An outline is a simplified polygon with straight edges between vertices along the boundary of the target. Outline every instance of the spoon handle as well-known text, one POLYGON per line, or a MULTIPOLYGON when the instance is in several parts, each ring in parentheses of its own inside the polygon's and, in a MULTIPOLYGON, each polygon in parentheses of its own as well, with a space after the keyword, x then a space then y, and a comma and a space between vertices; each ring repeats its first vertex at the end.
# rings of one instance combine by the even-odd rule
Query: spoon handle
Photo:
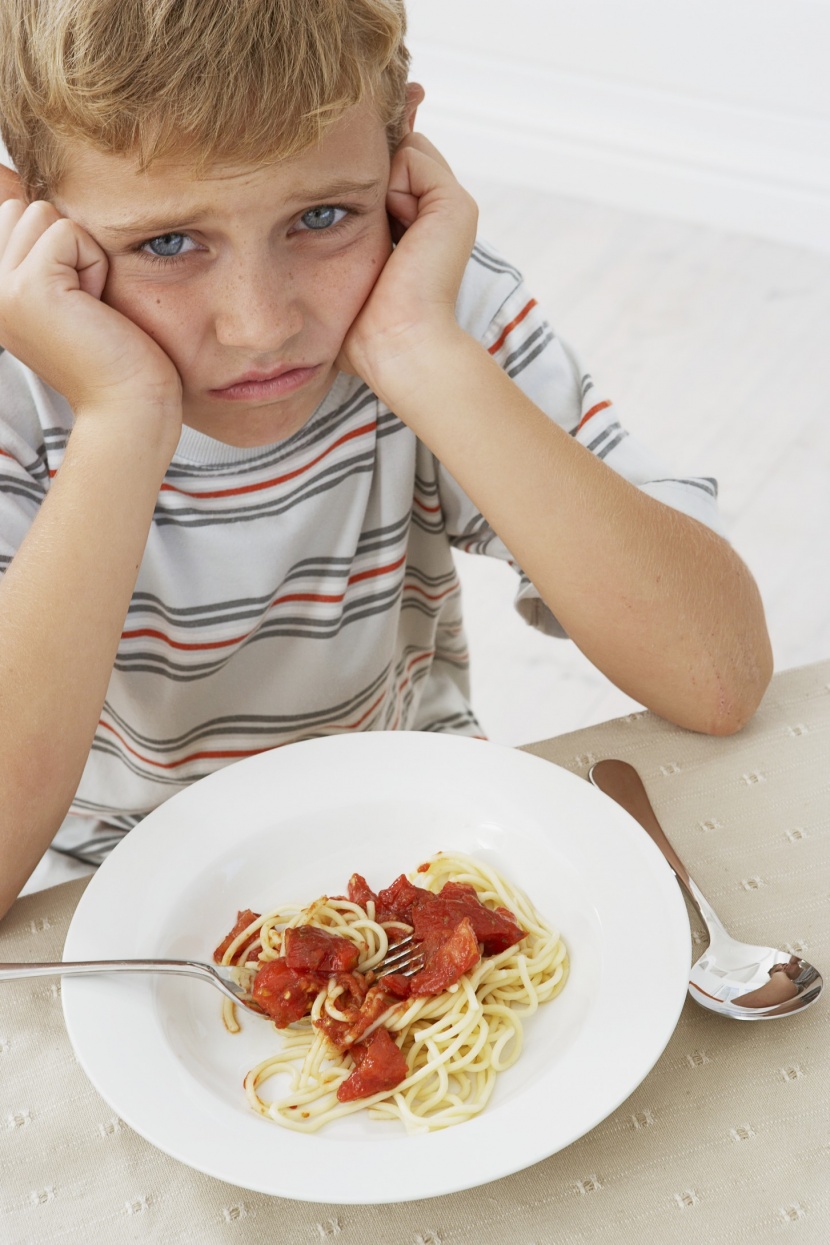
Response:
POLYGON ((666 836, 655 814, 640 776, 636 769, 628 763, 614 759, 608 759, 595 763, 590 769, 588 777, 592 784, 615 801, 643 827, 661 851, 688 895, 708 930, 711 940, 716 932, 727 933, 715 912, 691 877, 666 836))

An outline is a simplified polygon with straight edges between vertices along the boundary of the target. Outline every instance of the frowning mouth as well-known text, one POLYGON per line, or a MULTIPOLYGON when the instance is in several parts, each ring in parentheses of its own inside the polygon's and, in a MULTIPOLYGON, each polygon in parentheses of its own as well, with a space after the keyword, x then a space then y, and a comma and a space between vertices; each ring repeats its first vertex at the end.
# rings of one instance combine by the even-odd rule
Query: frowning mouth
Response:
POLYGON ((209 390, 211 396, 227 400, 245 400, 273 398, 289 393, 305 384, 319 372, 319 365, 278 368, 266 373, 252 371, 230 383, 226 386, 209 390))

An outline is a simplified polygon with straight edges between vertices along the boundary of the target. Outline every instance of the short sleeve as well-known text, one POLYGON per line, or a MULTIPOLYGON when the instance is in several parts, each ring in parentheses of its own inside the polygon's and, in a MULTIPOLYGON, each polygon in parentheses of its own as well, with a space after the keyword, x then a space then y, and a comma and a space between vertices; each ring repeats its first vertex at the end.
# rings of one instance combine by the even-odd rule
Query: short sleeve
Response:
MULTIPOLYGON (((460 325, 478 338, 503 369, 545 414, 619 474, 653 498, 696 519, 719 534, 723 532, 717 505, 717 484, 713 478, 674 474, 659 458, 626 431, 612 399, 599 392, 591 376, 572 349, 555 334, 518 272, 481 240, 476 244, 462 287, 456 311, 460 325)), ((454 548, 496 557, 511 564, 521 578, 514 605, 527 623, 550 635, 565 636, 564 630, 500 540, 450 474, 439 464, 439 488, 449 539, 454 548)))
POLYGON ((50 473, 43 429, 37 417, 36 405, 26 383, 22 367, 6 353, 0 351, 0 574, 4 573, 28 531, 48 490, 50 473))

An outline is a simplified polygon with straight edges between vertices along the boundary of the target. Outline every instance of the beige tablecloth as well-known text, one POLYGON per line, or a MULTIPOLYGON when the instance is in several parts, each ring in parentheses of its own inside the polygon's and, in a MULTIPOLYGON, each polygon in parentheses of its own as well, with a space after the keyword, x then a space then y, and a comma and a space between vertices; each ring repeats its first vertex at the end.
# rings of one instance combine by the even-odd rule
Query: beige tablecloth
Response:
MULTIPOLYGON (((687 1001, 674 1036, 654 1070, 624 1104, 584 1139, 526 1171, 467 1193, 393 1207, 316 1206, 252 1193, 199 1174, 164 1155, 131 1131, 96 1094, 77 1065, 64 1030, 58 979, 37 979, 0 986, 0 1241, 5 1245, 134 1242, 281 1245, 556 1245, 696 1242, 705 1245, 776 1241, 830 1243, 830 1050, 826 998, 795 1019, 741 1024, 716 1016, 687 1001)), ((584 776, 594 759, 615 755, 633 762, 646 780, 656 811, 689 869, 728 927, 741 939, 776 944, 830 971, 830 661, 777 676, 756 718, 737 738, 715 739, 689 734, 644 713, 534 745, 528 750, 584 776)), ((0 961, 59 959, 68 924, 86 882, 81 880, 25 897, 0 924, 0 961)))

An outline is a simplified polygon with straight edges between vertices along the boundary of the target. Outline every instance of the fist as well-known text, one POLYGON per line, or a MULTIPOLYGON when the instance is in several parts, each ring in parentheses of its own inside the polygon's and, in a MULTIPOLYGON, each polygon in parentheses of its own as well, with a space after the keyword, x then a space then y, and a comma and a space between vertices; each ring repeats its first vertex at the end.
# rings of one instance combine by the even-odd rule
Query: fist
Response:
POLYGON ((181 382, 172 361, 151 338, 119 312, 100 301, 108 270, 107 255, 78 224, 60 216, 54 206, 46 202, 24 203, 14 197, 0 204, 0 343, 69 401, 76 414, 91 409, 140 415, 143 406, 170 408, 181 419, 181 382))
POLYGON ((430 340, 444 340, 457 329, 454 312, 460 284, 474 244, 478 214, 476 204, 455 178, 444 158, 424 136, 413 132, 403 140, 392 159, 386 204, 396 245, 367 300, 344 341, 339 362, 342 369, 360 375, 377 393, 392 371, 404 364, 408 356, 429 351, 430 340))

